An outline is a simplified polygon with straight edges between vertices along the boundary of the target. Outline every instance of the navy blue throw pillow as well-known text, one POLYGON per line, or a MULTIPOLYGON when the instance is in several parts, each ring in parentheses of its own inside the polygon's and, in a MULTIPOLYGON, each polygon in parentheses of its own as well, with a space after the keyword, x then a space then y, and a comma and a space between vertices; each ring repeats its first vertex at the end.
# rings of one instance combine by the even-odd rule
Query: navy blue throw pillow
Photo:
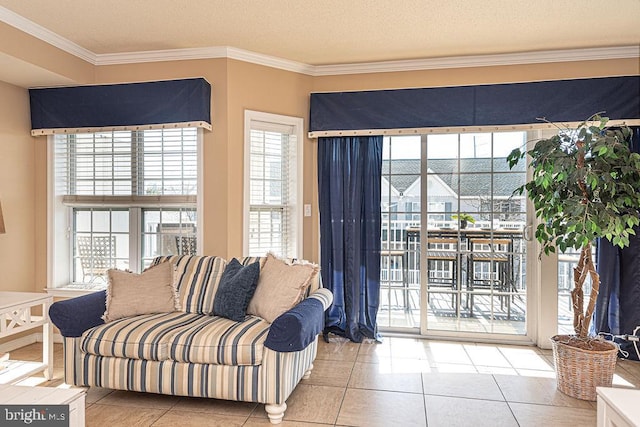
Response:
POLYGON ((241 323, 245 318, 248 305, 255 292, 257 286, 260 269, 260 264, 257 262, 244 266, 234 257, 227 265, 222 275, 214 301, 214 315, 221 316, 241 323))

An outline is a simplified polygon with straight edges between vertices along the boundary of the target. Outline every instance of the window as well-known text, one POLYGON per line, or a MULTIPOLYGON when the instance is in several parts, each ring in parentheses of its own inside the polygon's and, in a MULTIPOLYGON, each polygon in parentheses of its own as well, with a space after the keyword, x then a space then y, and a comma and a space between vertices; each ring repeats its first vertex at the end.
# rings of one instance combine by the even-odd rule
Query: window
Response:
POLYGON ((294 258, 301 256, 302 196, 302 160, 302 135, 303 119, 246 110, 245 115, 245 205, 244 228, 244 253, 249 256, 263 256, 270 251, 280 256, 294 258))
POLYGON ((198 130, 194 128, 174 128, 133 131, 115 131, 53 136, 53 150, 55 195, 52 203, 55 223, 52 255, 56 258, 54 265, 58 267, 52 275, 57 286, 72 284, 105 286, 106 272, 109 268, 129 269, 138 273, 157 255, 196 253, 197 216, 196 207, 198 184, 198 130))

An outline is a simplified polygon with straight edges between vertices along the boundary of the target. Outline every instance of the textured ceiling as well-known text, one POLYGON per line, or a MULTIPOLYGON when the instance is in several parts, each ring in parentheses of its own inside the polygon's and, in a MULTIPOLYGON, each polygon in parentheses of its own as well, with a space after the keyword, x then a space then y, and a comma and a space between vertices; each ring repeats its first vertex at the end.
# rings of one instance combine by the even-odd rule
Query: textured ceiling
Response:
POLYGON ((97 54, 203 47, 228 46, 313 65, 319 65, 551 50, 636 45, 640 44, 640 0, 487 0, 481 1, 393 0, 60 0, 0 0, 0 5, 97 54))

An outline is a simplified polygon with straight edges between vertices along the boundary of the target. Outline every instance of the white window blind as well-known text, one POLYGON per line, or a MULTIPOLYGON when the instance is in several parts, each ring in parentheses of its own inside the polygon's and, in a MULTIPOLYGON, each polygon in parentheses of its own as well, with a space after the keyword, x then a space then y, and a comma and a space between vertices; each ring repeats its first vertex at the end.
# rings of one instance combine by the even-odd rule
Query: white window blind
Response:
POLYGON ((65 202, 71 204, 113 201, 116 205, 118 201, 127 203, 136 202, 143 204, 165 198, 175 203, 195 202, 195 198, 186 196, 195 196, 197 192, 197 128, 178 128, 137 131, 117 131, 55 136, 55 144, 57 193, 65 196, 65 202))
POLYGON ((270 251, 282 256, 295 257, 296 253, 296 157, 297 139, 295 126, 256 120, 251 120, 249 143, 249 187, 248 250, 250 256, 261 256, 270 251))

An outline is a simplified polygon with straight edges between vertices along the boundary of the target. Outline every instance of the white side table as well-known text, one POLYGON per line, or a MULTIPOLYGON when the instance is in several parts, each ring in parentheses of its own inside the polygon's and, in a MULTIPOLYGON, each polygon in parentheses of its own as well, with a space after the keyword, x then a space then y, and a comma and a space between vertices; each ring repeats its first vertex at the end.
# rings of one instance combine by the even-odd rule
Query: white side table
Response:
POLYGON ((46 379, 52 379, 53 373, 53 328, 48 316, 49 307, 53 302, 53 297, 45 293, 17 292, 0 292, 0 338, 7 337, 18 333, 36 328, 42 328, 43 334, 43 353, 42 362, 26 362, 10 360, 3 369, 0 369, 0 384, 8 384, 15 383, 38 372, 43 371, 46 379), (32 309, 40 306, 42 310, 42 315, 37 316, 32 313, 32 309))
MULTIPOLYGON (((69 405, 69 427, 84 427, 85 423, 85 400, 86 392, 84 388, 65 389, 42 387, 34 387, 10 385, 0 385, 0 404, 11 405, 69 405)), ((0 414, 0 425, 2 425, 2 414, 0 414)))
POLYGON ((640 426, 640 390, 634 389, 599 387, 597 389, 597 427, 627 427, 640 426))

